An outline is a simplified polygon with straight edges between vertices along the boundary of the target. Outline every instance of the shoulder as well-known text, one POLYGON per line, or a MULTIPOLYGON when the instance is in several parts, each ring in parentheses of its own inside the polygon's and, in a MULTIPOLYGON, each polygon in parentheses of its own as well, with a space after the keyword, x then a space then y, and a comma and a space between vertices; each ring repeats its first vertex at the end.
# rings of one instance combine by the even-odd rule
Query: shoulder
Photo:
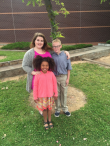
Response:
POLYGON ((29 49, 26 53, 26 54, 30 54, 30 53, 34 52, 34 48, 29 49))
POLYGON ((34 54, 34 48, 31 49, 30 49, 25 53, 24 57, 27 58, 31 58, 34 54))
POLYGON ((58 57, 58 56, 54 51, 51 55, 53 59, 54 57, 54 59, 58 57))
POLYGON ((52 76, 55 74, 51 71, 47 71, 48 76, 49 75, 53 75, 52 76))
POLYGON ((46 51, 47 56, 48 55, 51 55, 49 51, 46 51))
POLYGON ((35 80, 38 80, 42 75, 42 73, 40 74, 35 75, 35 80))
POLYGON ((30 49, 25 53, 25 56, 31 56, 29 55, 34 53, 34 48, 30 49))
POLYGON ((61 55, 63 56, 67 56, 66 55, 64 51, 61 51, 61 55))

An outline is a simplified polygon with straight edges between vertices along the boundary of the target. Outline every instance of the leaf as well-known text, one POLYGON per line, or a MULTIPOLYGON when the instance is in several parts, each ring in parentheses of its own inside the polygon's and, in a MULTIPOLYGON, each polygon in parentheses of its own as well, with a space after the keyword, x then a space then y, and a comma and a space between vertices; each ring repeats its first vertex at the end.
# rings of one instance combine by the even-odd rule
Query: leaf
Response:
POLYGON ((31 1, 28 1, 27 6, 31 4, 31 1))

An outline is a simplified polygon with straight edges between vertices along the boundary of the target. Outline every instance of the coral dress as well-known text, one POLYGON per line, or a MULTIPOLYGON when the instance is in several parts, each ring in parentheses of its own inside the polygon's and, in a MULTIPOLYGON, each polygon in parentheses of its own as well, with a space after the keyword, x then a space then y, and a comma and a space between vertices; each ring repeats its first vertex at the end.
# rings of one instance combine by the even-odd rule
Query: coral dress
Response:
POLYGON ((41 70, 41 74, 35 75, 33 90, 33 96, 35 101, 37 98, 38 102, 37 100, 37 106, 38 110, 43 111, 43 110, 48 108, 50 111, 52 108, 52 106, 54 102, 54 98, 51 96, 55 95, 53 96, 58 96, 57 87, 57 83, 56 78, 53 72, 51 71, 47 71, 47 73, 43 73, 41 70))

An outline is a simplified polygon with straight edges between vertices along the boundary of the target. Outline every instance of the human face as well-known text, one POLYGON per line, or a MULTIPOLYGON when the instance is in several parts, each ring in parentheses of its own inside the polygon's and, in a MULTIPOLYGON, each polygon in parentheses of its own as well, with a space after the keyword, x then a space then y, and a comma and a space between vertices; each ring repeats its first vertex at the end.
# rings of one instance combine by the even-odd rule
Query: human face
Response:
POLYGON ((35 41, 35 47, 38 49, 42 49, 43 45, 44 45, 44 41, 43 37, 40 37, 38 36, 35 41))
POLYGON ((49 66, 48 62, 44 61, 41 63, 41 69, 43 73, 46 73, 48 71, 49 67, 49 66))
POLYGON ((53 42, 52 46, 55 53, 59 54, 60 52, 61 47, 62 49, 62 44, 61 46, 60 42, 53 42))

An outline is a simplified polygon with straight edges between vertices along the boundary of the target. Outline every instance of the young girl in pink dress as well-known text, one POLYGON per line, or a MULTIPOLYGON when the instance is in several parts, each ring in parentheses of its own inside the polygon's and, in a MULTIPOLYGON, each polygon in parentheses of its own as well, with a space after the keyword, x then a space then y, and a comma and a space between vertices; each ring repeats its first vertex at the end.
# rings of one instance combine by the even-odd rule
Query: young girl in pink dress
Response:
POLYGON ((39 69, 41 73, 36 75, 35 75, 33 87, 33 94, 34 100, 37 104, 37 106, 38 110, 43 111, 44 122, 44 126, 46 130, 50 127, 51 128, 53 128, 53 125, 51 121, 51 114, 52 106, 54 102, 54 98, 56 100, 58 95, 57 88, 57 83, 56 78, 53 72, 52 71, 54 70, 55 64, 53 59, 49 57, 46 57, 44 58, 40 56, 36 56, 38 57, 34 58, 33 62, 34 68, 38 71, 39 69), (48 119, 47 121, 47 117, 48 115, 48 119))

